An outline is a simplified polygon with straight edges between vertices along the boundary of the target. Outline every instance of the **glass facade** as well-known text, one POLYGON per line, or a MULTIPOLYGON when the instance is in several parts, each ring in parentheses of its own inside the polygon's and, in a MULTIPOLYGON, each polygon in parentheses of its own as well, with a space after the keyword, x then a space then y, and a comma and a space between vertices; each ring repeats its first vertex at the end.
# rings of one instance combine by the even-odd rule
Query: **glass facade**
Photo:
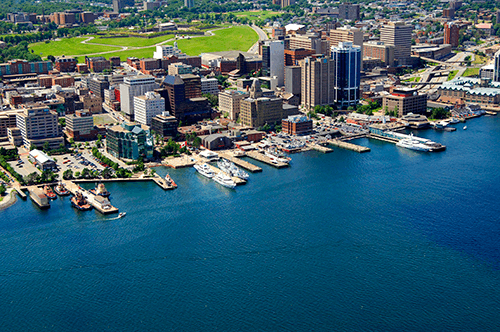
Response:
POLYGON ((360 96, 360 74, 362 65, 361 62, 361 50, 359 46, 354 46, 349 42, 341 42, 338 47, 331 47, 331 57, 334 61, 335 70, 334 71, 334 99, 336 104, 342 107, 345 106, 354 106, 358 103, 360 96))

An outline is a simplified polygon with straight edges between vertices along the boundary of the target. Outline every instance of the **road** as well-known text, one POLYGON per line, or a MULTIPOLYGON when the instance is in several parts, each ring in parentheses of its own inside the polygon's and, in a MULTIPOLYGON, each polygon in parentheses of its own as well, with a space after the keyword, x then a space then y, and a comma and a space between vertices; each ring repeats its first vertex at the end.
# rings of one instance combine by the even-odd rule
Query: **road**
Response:
MULTIPOLYGON (((267 35, 262 29, 255 25, 253 25, 251 26, 254 31, 256 31, 259 37, 259 41, 265 40, 269 39, 267 35)), ((256 42, 248 51, 248 53, 252 53, 257 54, 258 52, 258 42, 256 42)))

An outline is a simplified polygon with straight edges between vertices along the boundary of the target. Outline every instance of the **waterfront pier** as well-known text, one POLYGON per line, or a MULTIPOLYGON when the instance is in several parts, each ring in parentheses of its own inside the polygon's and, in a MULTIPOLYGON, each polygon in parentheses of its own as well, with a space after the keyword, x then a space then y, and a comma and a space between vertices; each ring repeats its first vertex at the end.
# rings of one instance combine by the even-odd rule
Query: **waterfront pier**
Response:
POLYGON ((327 141, 329 144, 345 149, 354 151, 360 153, 370 152, 372 150, 371 149, 367 147, 361 146, 351 143, 350 143, 335 139, 331 139, 327 141))
POLYGON ((70 181, 63 181, 64 186, 74 195, 76 195, 76 192, 79 190, 88 202, 91 205, 98 211, 103 214, 119 213, 119 209, 111 205, 107 198, 92 194, 91 192, 80 188, 80 186, 74 182, 70 181))
POLYGON ((245 154, 249 157, 267 164, 277 168, 284 168, 289 166, 289 164, 281 162, 272 162, 270 158, 267 156, 263 154, 256 151, 249 151, 245 154))
POLYGON ((324 153, 329 153, 333 152, 333 149, 329 148, 329 147, 318 144, 313 144, 309 146, 315 150, 324 153))
POLYGON ((258 172, 262 172, 262 168, 261 168, 246 161, 242 160, 238 158, 225 153, 219 153, 219 156, 228 160, 232 162, 236 165, 245 169, 253 173, 258 172))
POLYGON ((237 185, 241 185, 246 184, 246 180, 244 180, 240 178, 232 176, 224 172, 218 168, 208 163, 207 164, 211 169, 213 172, 217 174, 217 173, 222 172, 228 175, 236 184, 237 185))

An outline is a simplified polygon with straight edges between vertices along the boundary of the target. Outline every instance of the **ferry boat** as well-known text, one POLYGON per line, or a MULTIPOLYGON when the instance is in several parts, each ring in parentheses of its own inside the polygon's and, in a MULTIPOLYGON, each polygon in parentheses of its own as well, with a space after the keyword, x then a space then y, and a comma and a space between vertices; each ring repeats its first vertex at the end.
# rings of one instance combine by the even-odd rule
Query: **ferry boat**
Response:
POLYGON ((103 196, 104 197, 108 197, 110 196, 110 192, 108 192, 103 183, 99 183, 96 187, 96 188, 89 190, 89 192, 95 195, 103 196))
POLYGON ((91 206, 84 197, 82 193, 78 191, 77 191, 75 196, 73 198, 72 196, 71 202, 72 206, 82 211, 90 210, 92 208, 91 206))
POLYGON ((45 185, 43 189, 45 195, 50 199, 55 199, 57 198, 56 194, 55 194, 50 186, 46 185, 45 185))
POLYGON ((173 187, 176 188, 177 186, 176 184, 170 176, 168 173, 165 177, 165 181, 166 181, 168 185, 173 187))
POLYGON ((70 194, 70 193, 64 186, 60 181, 59 184, 54 187, 54 192, 60 196, 66 196, 70 194))
POLYGON ((199 173, 208 178, 213 178, 215 175, 213 171, 211 169, 209 165, 205 163, 206 164, 198 164, 194 165, 194 167, 199 173))
POLYGON ((428 152, 431 151, 431 147, 414 139, 413 138, 413 133, 412 135, 411 133, 409 138, 402 139, 395 145, 397 146, 413 150, 420 151, 428 152))
POLYGON ((236 183, 226 174, 223 172, 219 172, 214 178, 213 176, 213 180, 225 187, 233 189, 236 187, 236 183))

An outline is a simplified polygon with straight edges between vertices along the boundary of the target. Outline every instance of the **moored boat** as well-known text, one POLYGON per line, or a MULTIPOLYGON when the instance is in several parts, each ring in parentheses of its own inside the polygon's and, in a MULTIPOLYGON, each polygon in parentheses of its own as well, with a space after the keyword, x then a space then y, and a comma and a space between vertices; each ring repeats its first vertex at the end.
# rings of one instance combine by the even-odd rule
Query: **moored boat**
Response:
POLYGON ((50 186, 46 185, 45 185, 43 189, 44 193, 49 199, 53 199, 57 198, 56 194, 55 194, 50 186))
POLYGON ((396 146, 417 151, 422 151, 426 152, 431 151, 431 147, 414 139, 412 134, 410 134, 409 138, 405 138, 400 140, 396 145, 396 146))
POLYGON ((81 192, 77 191, 75 196, 71 198, 71 202, 72 206, 82 211, 89 210, 93 207, 87 202, 87 201, 81 192))
POLYGON ((195 170, 204 176, 208 178, 213 178, 215 175, 213 171, 211 169, 209 165, 205 163, 206 164, 198 164, 194 165, 195 170))
POLYGON ((225 187, 233 189, 236 187, 236 183, 226 174, 224 172, 220 172, 215 176, 214 175, 213 180, 225 187))
POLYGON ((170 176, 168 173, 165 177, 165 181, 166 181, 168 185, 173 187, 176 188, 177 186, 176 184, 170 176))
POLYGON ((57 195, 62 196, 66 196, 70 194, 70 193, 61 182, 59 184, 54 187, 54 190, 57 195))
POLYGON ((110 192, 108 192, 103 183, 99 183, 94 189, 89 190, 89 192, 95 195, 103 196, 104 197, 108 197, 110 196, 110 192))

